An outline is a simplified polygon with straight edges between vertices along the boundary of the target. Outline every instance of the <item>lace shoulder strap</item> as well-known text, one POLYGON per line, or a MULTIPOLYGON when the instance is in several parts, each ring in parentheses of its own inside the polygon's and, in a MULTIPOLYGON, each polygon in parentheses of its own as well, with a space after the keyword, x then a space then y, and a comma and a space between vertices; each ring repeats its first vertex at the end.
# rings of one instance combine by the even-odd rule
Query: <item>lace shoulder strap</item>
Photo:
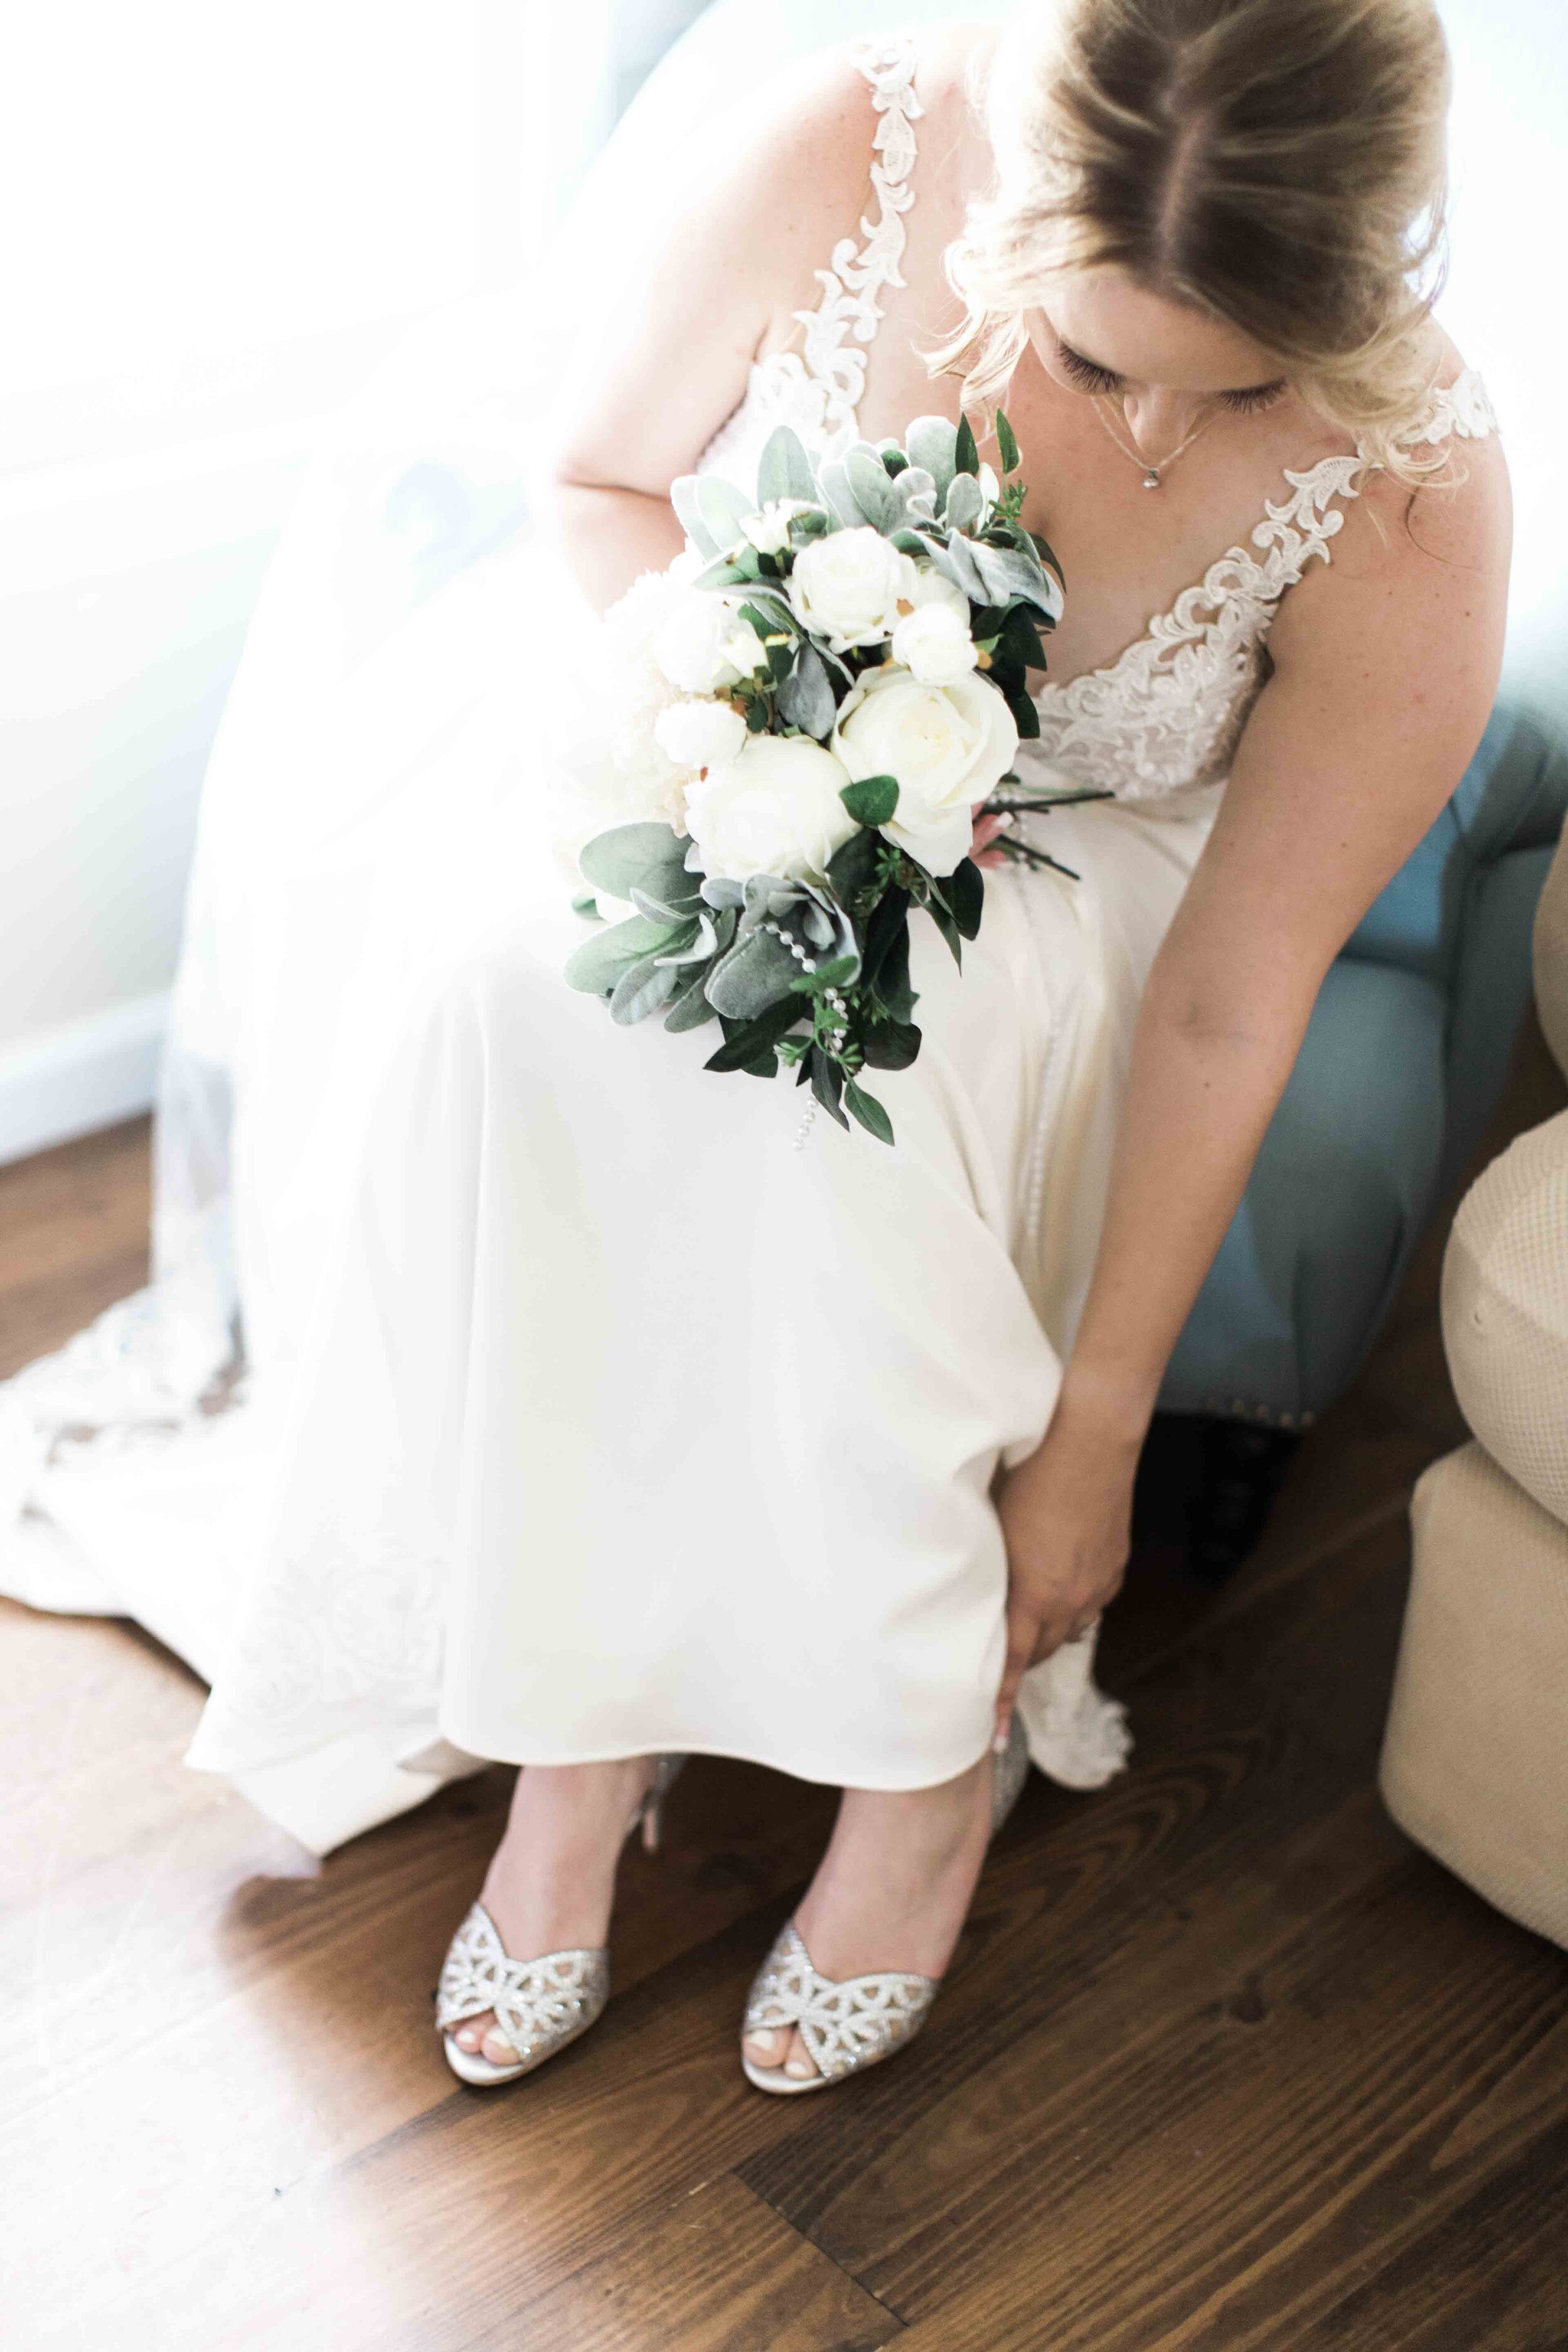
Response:
POLYGON ((1424 408, 1397 438, 1405 446, 1437 446, 1451 437, 1483 439, 1499 430, 1498 423, 1479 372, 1467 368, 1450 385, 1435 388, 1424 408))
POLYGON ((901 266, 907 237, 903 218, 915 199, 910 179, 916 154, 914 122, 924 112, 913 89, 918 47, 911 33, 867 43, 858 56, 858 66, 868 83, 876 117, 869 184, 877 212, 859 220, 860 242, 846 236, 834 249, 828 268, 815 272, 823 291, 816 308, 794 314, 805 329, 803 359, 805 373, 823 388, 826 426, 853 425, 864 387, 868 346, 883 316, 882 290, 904 286, 901 266))
MULTIPOLYGON (((1252 533, 1252 543, 1262 551, 1262 563, 1245 559, 1249 567, 1248 588, 1261 600, 1271 604, 1300 579, 1311 560, 1330 561, 1330 542, 1344 525, 1343 502, 1358 497, 1373 462, 1363 449, 1354 456, 1331 457, 1303 474, 1287 470, 1289 498, 1266 505, 1265 519, 1252 533)), ((1437 446, 1452 436, 1481 440, 1499 429, 1479 373, 1466 369, 1450 385, 1436 388, 1411 424, 1395 437, 1403 447, 1437 446)))

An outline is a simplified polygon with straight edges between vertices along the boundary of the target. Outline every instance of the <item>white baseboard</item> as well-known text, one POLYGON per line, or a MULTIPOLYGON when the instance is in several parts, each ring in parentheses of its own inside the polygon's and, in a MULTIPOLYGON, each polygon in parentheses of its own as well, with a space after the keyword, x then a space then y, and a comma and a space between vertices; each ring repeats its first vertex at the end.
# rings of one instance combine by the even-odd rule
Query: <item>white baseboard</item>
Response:
POLYGON ((15 1046, 0 1049, 0 1165, 147 1111, 153 1104, 170 1003, 168 992, 158 992, 45 1032, 15 1046))

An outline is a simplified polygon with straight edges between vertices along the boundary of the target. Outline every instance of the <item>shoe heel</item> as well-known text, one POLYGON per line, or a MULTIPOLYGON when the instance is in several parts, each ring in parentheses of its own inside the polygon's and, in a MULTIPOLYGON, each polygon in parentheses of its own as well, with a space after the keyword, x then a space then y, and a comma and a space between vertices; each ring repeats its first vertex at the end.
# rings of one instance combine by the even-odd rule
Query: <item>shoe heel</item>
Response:
POLYGON ((652 1780, 632 1825, 633 1830, 640 1829, 643 1849, 650 1854, 657 1853, 661 1846, 665 1801, 686 1760, 684 1755, 666 1753, 658 1758, 652 1780))

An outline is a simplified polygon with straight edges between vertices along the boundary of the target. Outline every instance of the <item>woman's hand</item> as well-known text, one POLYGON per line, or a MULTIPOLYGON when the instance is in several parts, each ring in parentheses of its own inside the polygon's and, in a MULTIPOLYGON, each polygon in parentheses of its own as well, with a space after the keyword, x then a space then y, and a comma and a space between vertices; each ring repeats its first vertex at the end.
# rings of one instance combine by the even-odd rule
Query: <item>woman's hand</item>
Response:
POLYGON ((1005 1744, 1023 1673, 1084 1632, 1121 1588, 1130 1547, 1132 1484, 1142 1441, 1124 1428, 1074 1411, 1065 1395, 1044 1440, 1034 1454, 1004 1477, 997 1501, 1008 1559, 1007 1655, 997 1702, 997 1745, 1005 1744))
POLYGON ((979 813, 984 804, 982 801, 973 804, 975 817, 970 856, 982 867, 999 868, 1005 861, 1002 853, 990 848, 996 837, 1006 827, 1007 820, 1004 815, 982 816, 979 813))

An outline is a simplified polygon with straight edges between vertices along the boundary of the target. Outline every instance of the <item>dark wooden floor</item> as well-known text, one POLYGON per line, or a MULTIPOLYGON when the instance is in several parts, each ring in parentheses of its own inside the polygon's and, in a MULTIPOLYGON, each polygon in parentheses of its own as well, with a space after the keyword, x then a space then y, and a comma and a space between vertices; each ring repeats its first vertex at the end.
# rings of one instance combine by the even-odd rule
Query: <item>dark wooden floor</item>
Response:
MULTIPOLYGON (((5 1882, 0 1914, 0 2146, 5 2344, 117 2352, 1559 2352, 1568 2342, 1568 1960, 1489 1909, 1390 1825, 1373 1781, 1406 1576, 1405 1501, 1413 1476, 1461 1435, 1436 1337, 1433 1243, 1355 1391, 1307 1439, 1262 1551, 1218 1598, 1182 1582, 1169 1557, 1142 1553, 1106 1632, 1102 1675, 1132 1710, 1134 1769, 1087 1798, 1035 1780, 989 1862, 958 1966, 925 2036, 897 2063, 817 2101, 773 2102, 748 2090, 734 2062, 735 2024, 749 1976, 826 1833, 828 1798, 753 1769, 698 1761, 679 1789, 666 1856, 628 1855, 615 1936, 618 1995, 600 2028, 538 2078, 490 2097, 454 2086, 428 2029, 430 1987, 500 1822, 510 1776, 490 1771, 318 1865, 222 1785, 178 1763, 203 1697, 192 1675, 132 1627, 3 1609, 5 1882)), ((144 1135, 130 1128, 0 1173, 0 1324, 8 1364, 57 1339, 135 1278, 144 1215, 144 1135)), ((1512 1087, 1509 1129, 1558 1106, 1539 1052, 1512 1087)))

